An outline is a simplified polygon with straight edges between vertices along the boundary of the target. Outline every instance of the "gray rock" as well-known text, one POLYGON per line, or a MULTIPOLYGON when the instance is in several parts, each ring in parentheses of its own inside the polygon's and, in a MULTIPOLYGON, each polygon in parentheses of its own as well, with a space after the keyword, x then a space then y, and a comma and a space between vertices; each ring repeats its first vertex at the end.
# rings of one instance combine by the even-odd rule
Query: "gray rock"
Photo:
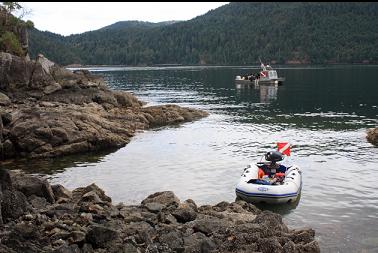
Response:
POLYGON ((22 192, 6 190, 2 192, 1 213, 2 214, 3 222, 16 219, 25 213, 27 209, 27 200, 25 196, 22 192))
POLYGON ((27 196, 35 195, 38 196, 43 197, 49 202, 54 204, 55 200, 53 192, 50 185, 47 181, 46 179, 42 179, 34 176, 22 175, 18 175, 14 177, 13 178, 13 186, 27 196))
POLYGON ((297 244, 296 246, 296 250, 297 248, 298 252, 307 252, 320 253, 320 249, 319 244, 316 240, 312 240, 312 241, 308 243, 303 245, 304 244, 297 244))
POLYGON ((3 191, 8 190, 12 190, 12 182, 11 175, 8 170, 1 168, 0 169, 0 190, 3 191))
POLYGON ((291 241, 289 241, 283 245, 283 253, 289 253, 296 252, 296 250, 295 243, 291 241))
POLYGON ((16 153, 15 148, 12 142, 8 139, 2 143, 2 157, 6 158, 10 158, 14 156, 15 156, 16 153))
POLYGON ((165 206, 163 204, 154 202, 150 202, 152 203, 146 203, 145 206, 150 212, 157 213, 161 211, 165 206))
POLYGON ((0 105, 2 106, 6 106, 12 103, 11 102, 11 101, 8 96, 1 92, 0 93, 0 105))
POLYGON ((159 242, 162 244, 164 243, 168 245, 171 249, 179 248, 183 246, 184 244, 182 237, 182 235, 177 231, 173 231, 166 234, 162 234, 159 238, 159 242))
POLYGON ((65 244, 63 245, 57 249, 52 252, 55 253, 81 253, 81 251, 78 245, 77 244, 73 244, 69 245, 65 244))
POLYGON ((29 62, 21 57, 15 56, 8 53, 0 52, 0 89, 2 90, 9 91, 23 89, 28 87, 30 79, 34 69, 34 63, 29 62))
POLYGON ((93 225, 89 227, 88 232, 86 236, 86 240, 92 244, 95 248, 104 247, 108 244, 113 240, 115 240, 119 237, 119 233, 118 232, 114 230, 101 225, 93 225))
POLYGON ((291 233, 290 238, 294 243, 298 243, 301 242, 307 244, 305 243, 310 243, 313 239, 315 235, 315 231, 313 229, 309 228, 307 229, 295 230, 291 233))
POLYGON ((89 192, 84 194, 80 200, 79 202, 85 202, 100 203, 102 202, 98 195, 97 195, 95 191, 91 191, 89 192))
POLYGON ((50 68, 54 66, 55 64, 55 63, 49 60, 41 54, 38 54, 37 59, 36 57, 36 62, 38 62, 39 63, 46 74, 50 74, 50 68))
POLYGON ((43 91, 44 94, 50 94, 62 89, 62 86, 58 83, 54 83, 52 84, 51 84, 45 87, 43 91))
POLYGON ((192 221, 196 219, 197 215, 196 211, 192 209, 192 206, 186 203, 181 203, 178 208, 172 212, 172 215, 176 218, 178 222, 184 223, 192 221))
POLYGON ((184 237, 184 246, 187 247, 194 249, 197 249, 199 252, 200 246, 201 248, 201 244, 207 237, 203 233, 197 232, 190 235, 191 236, 184 237))
POLYGON ((114 96, 117 101, 118 104, 122 106, 129 107, 140 107, 142 104, 136 97, 129 93, 124 91, 114 91, 114 96))
POLYGON ((207 218, 202 219, 198 219, 194 221, 193 222, 193 227, 194 231, 196 231, 201 232, 208 236, 209 236, 212 234, 221 230, 226 230, 228 226, 228 223, 220 219, 207 217, 207 218))
POLYGON ((12 114, 7 112, 3 113, 1 113, 1 118, 4 126, 7 126, 10 122, 11 124, 12 118, 12 114))
POLYGON ((256 223, 265 228, 266 228, 265 232, 266 230, 267 235, 272 235, 276 231, 281 231, 287 233, 288 229, 286 225, 282 222, 282 216, 278 214, 266 210, 256 216, 254 223, 256 223))
POLYGON ((79 243, 85 240, 86 236, 86 234, 84 232, 80 231, 72 231, 69 236, 70 236, 70 240, 68 240, 72 243, 79 243))
POLYGON ((72 192, 72 196, 74 201, 77 202, 87 193, 92 191, 93 192, 97 194, 101 201, 107 202, 111 202, 111 198, 105 194, 105 192, 95 184, 94 183, 86 187, 82 187, 78 188, 73 191, 72 192))
POLYGON ((72 192, 67 189, 63 186, 59 184, 55 184, 57 185, 51 185, 51 187, 53 191, 55 198, 56 202, 57 201, 62 198, 67 199, 73 198, 72 197, 72 192))
POLYGON ((180 202, 180 201, 176 195, 171 191, 166 191, 162 192, 158 192, 150 195, 145 199, 141 202, 143 206, 144 205, 148 203, 159 203, 165 206, 172 206, 170 205, 178 206, 180 202))
POLYGON ((43 209, 47 206, 47 202, 45 198, 36 196, 34 195, 33 195, 28 198, 30 204, 35 208, 39 209, 43 209))

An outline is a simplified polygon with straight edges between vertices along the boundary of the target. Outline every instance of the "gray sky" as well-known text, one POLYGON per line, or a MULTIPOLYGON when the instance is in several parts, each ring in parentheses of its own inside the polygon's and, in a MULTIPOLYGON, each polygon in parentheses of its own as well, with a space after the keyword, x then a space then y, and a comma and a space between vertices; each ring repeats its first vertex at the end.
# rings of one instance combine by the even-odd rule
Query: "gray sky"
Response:
POLYGON ((134 20, 156 22, 175 20, 189 20, 197 16, 202 15, 212 9, 215 9, 229 2, 122 2, 101 3, 97 2, 90 3, 86 2, 68 2, 64 3, 58 2, 53 3, 37 2, 19 2, 19 4, 32 12, 23 19, 29 19, 33 21, 36 28, 43 31, 48 30, 48 31, 64 35, 75 34, 98 29, 119 21, 134 20))

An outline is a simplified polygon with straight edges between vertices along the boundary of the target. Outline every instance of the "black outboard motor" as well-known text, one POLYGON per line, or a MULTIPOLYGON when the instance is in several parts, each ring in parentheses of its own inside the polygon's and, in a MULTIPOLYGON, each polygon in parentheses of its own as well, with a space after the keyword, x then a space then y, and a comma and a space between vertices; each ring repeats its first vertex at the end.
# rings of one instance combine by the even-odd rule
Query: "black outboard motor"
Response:
POLYGON ((271 161, 273 163, 277 163, 275 162, 282 161, 284 159, 282 153, 281 153, 277 151, 271 151, 265 154, 265 158, 267 161, 271 161))

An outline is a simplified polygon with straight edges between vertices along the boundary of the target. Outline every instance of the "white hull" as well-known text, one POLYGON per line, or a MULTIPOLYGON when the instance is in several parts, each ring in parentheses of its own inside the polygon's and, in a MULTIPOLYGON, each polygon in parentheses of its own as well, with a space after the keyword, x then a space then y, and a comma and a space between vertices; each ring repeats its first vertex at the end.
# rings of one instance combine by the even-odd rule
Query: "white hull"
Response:
POLYGON ((272 79, 263 79, 247 80, 237 79, 241 77, 239 75, 235 80, 236 89, 237 88, 242 88, 254 86, 263 85, 273 85, 277 86, 282 85, 282 83, 284 80, 284 78, 272 79))
POLYGON ((240 198, 248 202, 255 203, 268 203, 272 204, 281 203, 289 203, 293 202, 297 199, 300 194, 302 183, 302 179, 301 172, 298 166, 293 165, 289 168, 285 174, 285 178, 282 185, 264 185, 260 184, 248 183, 251 179, 258 179, 258 167, 253 164, 246 168, 241 177, 236 187, 236 195, 240 198))

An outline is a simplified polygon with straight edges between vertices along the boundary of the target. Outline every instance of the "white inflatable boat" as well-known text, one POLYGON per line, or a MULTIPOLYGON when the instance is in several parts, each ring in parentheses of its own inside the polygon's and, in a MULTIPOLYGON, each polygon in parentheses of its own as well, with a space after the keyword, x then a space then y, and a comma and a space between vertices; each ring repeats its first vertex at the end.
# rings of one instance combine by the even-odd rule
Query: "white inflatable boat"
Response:
POLYGON ((236 195, 240 198, 248 202, 253 203, 268 203, 272 204, 279 203, 289 203, 293 202, 297 199, 300 194, 301 189, 302 185, 302 180, 300 168, 296 165, 290 166, 286 170, 284 179, 281 184, 274 185, 264 184, 257 184, 258 174, 259 167, 255 164, 251 164, 246 167, 236 187, 236 195))

